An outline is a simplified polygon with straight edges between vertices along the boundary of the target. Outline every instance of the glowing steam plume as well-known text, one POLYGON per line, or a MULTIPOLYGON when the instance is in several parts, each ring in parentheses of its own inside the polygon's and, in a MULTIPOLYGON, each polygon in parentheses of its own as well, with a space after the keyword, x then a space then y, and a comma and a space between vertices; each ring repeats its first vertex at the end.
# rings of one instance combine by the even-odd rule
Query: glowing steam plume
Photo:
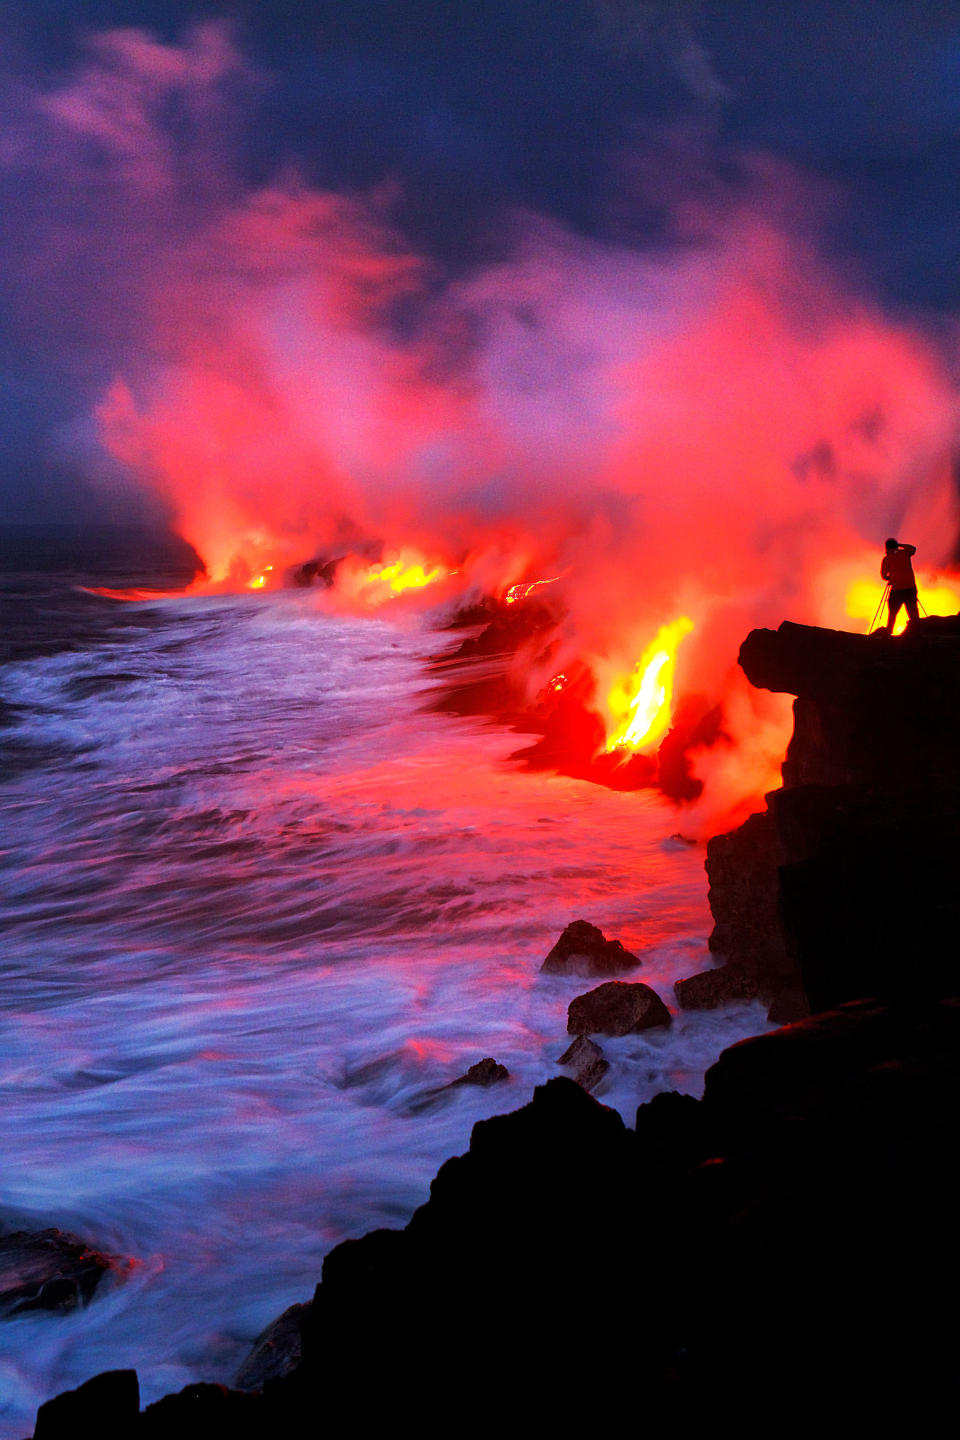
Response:
POLYGON ((677 648, 687 634, 694 630, 693 622, 685 615, 661 628, 638 662, 632 675, 615 684, 608 698, 610 713, 617 728, 607 741, 606 750, 612 752, 620 749, 635 751, 652 748, 666 732, 670 723, 673 685, 677 648))
MULTIPOLYGON (((732 799, 765 786, 783 725, 775 696, 745 697, 737 680, 736 650, 750 628, 793 621, 841 625, 848 582, 876 572, 885 535, 906 534, 928 565, 948 565, 957 538, 957 394, 939 338, 894 320, 838 277, 814 247, 815 186, 769 157, 754 157, 752 185, 717 202, 681 195, 668 218, 680 243, 647 250, 573 234, 532 213, 514 215, 500 260, 446 273, 398 229, 393 187, 344 196, 318 190, 290 165, 252 189, 231 159, 226 120, 236 85, 254 77, 228 28, 209 24, 167 44, 130 28, 92 37, 83 64, 21 108, 18 153, 45 177, 43 221, 35 233, 40 261, 12 277, 26 296, 68 274, 76 327, 111 358, 113 377, 94 413, 106 485, 147 485, 206 563, 207 586, 268 588, 303 561, 369 541, 387 547, 374 577, 367 558, 340 567, 328 601, 363 606, 441 592, 442 561, 461 567, 460 585, 501 596, 526 574, 563 575, 564 623, 542 669, 526 664, 531 700, 555 672, 590 663, 601 694, 667 615, 693 615, 697 630, 683 648, 683 681, 723 710, 731 743, 701 758, 710 791, 732 799), (174 119, 187 113, 196 132, 186 153, 174 119)), ((647 687, 666 696, 650 728, 638 718, 643 672, 625 686, 614 746, 652 745, 668 720, 672 659, 658 661, 647 687)))

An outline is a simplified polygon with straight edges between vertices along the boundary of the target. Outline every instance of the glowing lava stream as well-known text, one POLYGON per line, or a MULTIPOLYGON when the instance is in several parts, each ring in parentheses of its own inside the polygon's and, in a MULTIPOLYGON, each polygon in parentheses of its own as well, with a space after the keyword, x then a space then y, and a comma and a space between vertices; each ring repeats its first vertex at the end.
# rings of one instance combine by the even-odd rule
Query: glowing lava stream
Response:
POLYGON ((615 684, 607 700, 617 728, 606 744, 607 753, 619 750, 639 750, 653 745, 668 730, 677 649, 685 636, 693 629, 693 623, 687 616, 683 616, 661 628, 638 662, 631 676, 615 684))
POLYGON ((509 606, 526 598, 534 591, 542 587, 556 583, 561 577, 557 576, 546 580, 516 584, 509 589, 504 597, 504 603, 509 606))
POLYGON ((369 584, 386 584, 393 593, 399 594, 406 590, 423 588, 449 573, 440 566, 435 566, 428 572, 421 563, 404 564, 402 558, 390 565, 372 567, 368 579, 369 584))

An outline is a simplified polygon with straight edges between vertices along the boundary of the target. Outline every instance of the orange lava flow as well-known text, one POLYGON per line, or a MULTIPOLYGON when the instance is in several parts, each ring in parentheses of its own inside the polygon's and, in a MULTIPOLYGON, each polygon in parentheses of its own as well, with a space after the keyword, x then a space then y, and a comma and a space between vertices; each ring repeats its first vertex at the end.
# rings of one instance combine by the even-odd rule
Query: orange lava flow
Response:
POLYGON ((336 588, 341 597, 367 607, 378 607, 404 594, 418 592, 456 574, 442 565, 427 562, 414 551, 405 549, 375 565, 362 565, 353 560, 344 563, 338 574, 336 588))
POLYGON ((392 593, 399 594, 408 589, 422 589, 449 573, 440 566, 434 566, 428 572, 421 563, 404 564, 401 559, 390 565, 372 567, 369 577, 369 583, 376 585, 386 585, 392 593))
POLYGON ((561 576, 556 576, 549 579, 540 581, 516 584, 509 589, 504 597, 504 603, 508 605, 514 604, 526 598, 534 591, 542 587, 555 583, 561 576))
POLYGON ((652 748, 670 728, 671 705, 677 649, 684 638, 693 628, 693 622, 685 615, 672 622, 662 627, 644 652, 631 674, 616 682, 608 696, 609 709, 615 729, 606 742, 606 752, 621 750, 637 751, 652 748))

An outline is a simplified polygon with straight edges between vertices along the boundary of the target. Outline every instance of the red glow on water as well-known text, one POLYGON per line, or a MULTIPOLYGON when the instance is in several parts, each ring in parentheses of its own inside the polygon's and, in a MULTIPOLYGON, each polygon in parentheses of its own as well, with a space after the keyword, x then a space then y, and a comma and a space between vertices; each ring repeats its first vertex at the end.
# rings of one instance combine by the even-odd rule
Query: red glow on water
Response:
POLYGON ((141 602, 169 599, 185 592, 153 589, 140 587, 117 588, 103 587, 80 587, 84 592, 104 598, 120 601, 141 602))

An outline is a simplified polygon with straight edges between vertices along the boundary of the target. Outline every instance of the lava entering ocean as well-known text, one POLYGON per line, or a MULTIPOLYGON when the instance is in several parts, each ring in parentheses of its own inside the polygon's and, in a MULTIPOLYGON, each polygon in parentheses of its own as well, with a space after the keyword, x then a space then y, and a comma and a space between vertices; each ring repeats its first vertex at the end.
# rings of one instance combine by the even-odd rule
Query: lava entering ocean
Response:
POLYGON ((611 690, 608 699, 608 710, 615 727, 606 744, 607 752, 626 750, 637 752, 652 749, 669 729, 677 647, 694 626, 688 617, 682 616, 671 624, 663 625, 636 665, 632 676, 619 680, 611 690))
MULTIPOLYGON (((932 567, 950 563, 959 526, 954 460, 958 400, 942 338, 887 315, 816 249, 821 199, 806 177, 754 155, 749 186, 711 202, 705 191, 657 204, 667 238, 656 249, 572 233, 534 213, 511 215, 496 255, 445 269, 404 234, 397 186, 344 194, 320 190, 290 165, 254 187, 233 164, 219 129, 235 75, 250 68, 230 33, 217 31, 216 64, 200 63, 194 34, 177 43, 132 44, 130 31, 99 47, 33 107, 45 127, 34 138, 26 115, 23 144, 37 143, 78 275, 106 253, 110 269, 113 372, 94 414, 107 483, 148 486, 204 561, 208 576, 197 588, 272 588, 311 557, 349 554, 329 590, 329 602, 361 607, 402 594, 431 604, 454 597, 505 596, 511 612, 557 592, 555 634, 518 650, 516 671, 532 703, 553 674, 589 671, 601 696, 633 668, 666 616, 691 616, 676 689, 697 734, 720 703, 725 745, 701 744, 695 772, 731 800, 768 784, 773 735, 781 743, 787 722, 775 698, 744 699, 736 666, 737 648, 749 629, 790 619, 844 626, 848 580, 874 571, 885 535, 904 534, 932 567), (120 85, 141 163, 133 166, 109 104, 120 85), (198 126, 189 164, 170 126, 185 106, 198 126), (827 583, 837 564, 847 570, 843 584, 827 583)), ((75 288, 74 304, 88 326, 103 332, 103 284, 75 288)), ((670 662, 661 661, 646 685, 667 700, 670 662)), ((652 747, 655 728, 639 721, 629 742, 652 747)), ((573 684, 557 699, 573 706, 573 684)))
POLYGON ((364 604, 377 608, 407 592, 422 590, 456 574, 440 564, 431 564, 405 548, 395 559, 367 566, 359 565, 352 556, 343 562, 337 574, 337 590, 340 595, 359 600, 364 604))

